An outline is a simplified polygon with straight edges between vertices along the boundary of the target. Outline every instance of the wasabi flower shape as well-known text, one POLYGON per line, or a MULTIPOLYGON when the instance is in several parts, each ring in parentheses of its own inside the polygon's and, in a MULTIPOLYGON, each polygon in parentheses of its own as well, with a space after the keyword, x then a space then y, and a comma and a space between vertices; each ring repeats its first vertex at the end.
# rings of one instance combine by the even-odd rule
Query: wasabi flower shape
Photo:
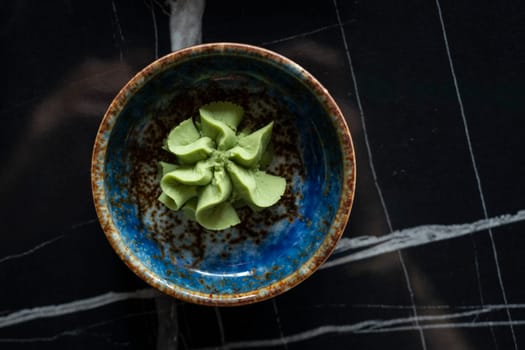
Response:
POLYGON ((199 108, 200 120, 195 122, 190 118, 185 120, 171 130, 165 141, 164 148, 176 156, 177 164, 159 162, 161 176, 160 185, 162 192, 158 200, 173 211, 183 210, 188 217, 197 221, 201 226, 211 230, 221 230, 239 224, 240 220, 235 208, 247 205, 257 212, 278 202, 285 190, 286 182, 284 178, 266 173, 261 168, 261 163, 267 163, 271 156, 269 148, 273 126, 273 122, 252 133, 237 133, 237 128, 243 118, 244 110, 238 105, 227 102, 213 102, 199 108))

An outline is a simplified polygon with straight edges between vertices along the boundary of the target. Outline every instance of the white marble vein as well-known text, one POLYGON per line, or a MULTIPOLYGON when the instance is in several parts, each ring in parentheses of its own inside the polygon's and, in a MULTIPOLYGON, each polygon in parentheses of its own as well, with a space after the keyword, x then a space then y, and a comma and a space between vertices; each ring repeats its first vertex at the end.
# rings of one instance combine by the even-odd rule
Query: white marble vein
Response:
POLYGON ((95 337, 103 338, 108 344, 115 346, 127 346, 130 344, 127 342, 119 342, 112 340, 110 335, 104 334, 89 333, 82 329, 74 329, 61 332, 51 336, 34 337, 24 338, 0 338, 0 343, 16 343, 20 344, 29 343, 33 343, 52 342, 64 337, 69 336, 71 337, 83 335, 83 336, 87 335, 95 337))
MULTIPOLYGON (((508 305, 486 305, 471 310, 446 314, 442 314, 418 316, 404 317, 385 320, 366 320, 352 324, 340 325, 325 325, 287 336, 284 339, 288 344, 295 343, 330 334, 348 334, 379 333, 412 331, 422 329, 473 328, 480 328, 492 326, 496 327, 501 326, 509 326, 511 322, 497 320, 492 321, 474 322, 469 319, 483 315, 488 315, 493 312, 506 309, 510 307, 525 308, 525 304, 510 304, 508 305), (456 319, 460 322, 442 322, 456 319), (415 318, 418 321, 416 326, 415 318)), ((242 349, 268 347, 274 347, 282 345, 283 339, 279 338, 254 340, 235 342, 231 342, 219 347, 212 347, 215 349, 242 349)), ((525 320, 516 320, 511 323, 514 325, 525 325, 525 320)), ((212 348, 202 348, 198 350, 211 350, 212 348)), ((412 309, 412 304, 404 307, 412 309)))
MULTIPOLYGON (((345 308, 350 309, 377 309, 400 310, 412 309, 412 305, 381 304, 357 304, 335 303, 325 303, 321 304, 314 304, 310 306, 316 308, 337 308, 341 309, 345 308)), ((418 310, 433 310, 456 309, 460 310, 465 309, 469 310, 472 309, 479 309, 485 307, 485 306, 495 308, 505 308, 504 305, 487 304, 473 305, 448 305, 444 304, 426 305, 422 305, 420 304, 416 306, 418 310)), ((512 308, 525 308, 525 304, 507 304, 512 308)))
POLYGON ((171 10, 170 19, 170 29, 171 47, 172 51, 175 51, 185 47, 191 46, 202 42, 202 17, 205 7, 205 0, 169 0, 171 10))
MULTIPOLYGON (((358 87, 357 80, 351 57, 348 43, 339 10, 337 0, 333 0, 337 19, 340 29, 346 56, 350 70, 351 75, 360 116, 361 124, 368 156, 369 165, 373 179, 390 232, 392 232, 393 228, 388 210, 378 180, 374 165, 370 143, 368 137, 364 112, 358 87)), ((413 307, 413 313, 415 317, 415 325, 418 326, 417 314, 417 310, 415 306, 415 301, 414 294, 407 268, 401 251, 398 250, 397 253, 403 272, 407 288, 413 307)), ((427 350, 425 337, 422 329, 419 329, 419 334, 422 347, 423 350, 427 350)))
POLYGON ((0 264, 1 264, 14 259, 18 259, 32 254, 41 249, 61 239, 65 236, 64 235, 60 235, 45 241, 28 250, 22 252, 9 255, 0 258, 0 264))
POLYGON ((119 18, 116 5, 115 0, 112 0, 111 4, 114 17, 115 23, 117 27, 119 36, 119 44, 117 45, 119 50, 120 56, 120 62, 123 62, 123 54, 122 47, 123 43, 125 40, 119 18))
POLYGON ((284 333, 279 312, 276 298, 272 298, 272 304, 277 326, 279 333, 280 338, 282 342, 283 348, 286 350, 288 349, 288 345, 285 340, 284 333))
POLYGON ((471 223, 450 225, 424 225, 392 232, 392 233, 381 236, 361 236, 353 238, 342 238, 334 252, 335 254, 346 253, 345 255, 330 260, 320 268, 323 269, 334 267, 350 262, 364 259, 391 252, 444 240, 456 238, 467 235, 525 220, 525 210, 521 210, 514 214, 507 214, 491 218, 479 220, 471 223))
POLYGON ((145 311, 147 312, 132 313, 121 316, 117 318, 102 321, 90 324, 86 326, 76 328, 63 331, 53 335, 46 336, 19 338, 0 338, 0 343, 29 343, 48 342, 52 342, 67 336, 73 336, 86 335, 105 338, 103 339, 112 345, 117 345, 121 346, 130 345, 126 342, 119 342, 112 339, 110 335, 106 334, 100 334, 88 331, 90 330, 116 322, 123 320, 158 313, 155 311, 145 311))
POLYGON ((321 27, 318 28, 310 31, 304 32, 289 36, 274 40, 261 43, 260 46, 265 46, 279 43, 291 40, 302 37, 308 36, 330 29, 338 27, 340 25, 337 23, 335 24, 329 25, 321 27))
POLYGON ((150 9, 152 18, 154 34, 155 50, 155 59, 159 58, 159 49, 158 34, 158 30, 156 17, 155 10, 155 5, 153 4, 153 0, 150 0, 150 9))
POLYGON ((51 342, 63 337, 68 336, 74 336, 79 335, 82 331, 75 329, 69 330, 58 333, 54 335, 48 336, 35 337, 23 338, 0 338, 0 343, 22 343, 45 342, 51 342))
MULTIPOLYGON (((473 149, 467 120, 461 95, 456 75, 444 22, 441 6, 439 0, 435 0, 438 13, 449 65, 460 110, 460 112, 463 124, 468 147, 471 160, 482 207, 485 218, 488 218, 488 213, 479 173, 476 162, 476 158, 473 149)), ((492 230, 489 227, 488 231, 494 258, 499 285, 504 302, 506 305, 508 302, 506 292, 503 281, 501 270, 499 264, 498 254, 492 230)), ((510 326, 511 333, 515 350, 518 350, 518 346, 514 328, 512 324, 512 318, 509 309, 506 310, 510 326)))
MULTIPOLYGON (((414 322, 419 335, 422 347, 423 350, 427 350, 426 340, 424 335, 423 330, 420 326, 419 322, 418 313, 416 306, 415 298, 415 294, 412 287, 409 274, 408 275, 408 270, 404 260, 402 252, 398 250, 397 252, 403 272, 412 307, 412 312, 414 316, 414 322)), ((392 230, 391 226, 390 228, 391 232, 392 230)))
POLYGON ((155 298, 156 311, 157 317, 157 340, 156 349, 159 350, 171 349, 176 350, 178 347, 180 338, 180 334, 178 318, 178 300, 166 295, 162 295, 155 298))
POLYGON ((149 288, 128 292, 110 292, 97 296, 56 305, 50 305, 20 310, 0 317, 0 329, 18 324, 44 318, 55 317, 93 309, 101 307, 105 305, 125 300, 134 299, 149 299, 158 296, 160 293, 154 289, 149 288))
MULTIPOLYGON (((420 326, 424 329, 448 329, 471 328, 498 327, 508 327, 521 326, 525 325, 525 320, 514 320, 512 321, 493 321, 471 322, 442 323, 434 324, 427 324, 420 326)), ((374 330, 359 332, 362 333, 382 333, 393 332, 410 331, 415 330, 413 326, 408 325, 406 326, 401 326, 378 330, 374 330)))
MULTIPOLYGON (((438 305, 417 305, 418 309, 438 310, 449 309, 466 310, 483 309, 487 308, 493 311, 503 310, 507 308, 514 309, 525 309, 525 304, 493 304, 471 305, 452 305, 440 304, 438 305)), ((382 309, 400 309, 400 310, 413 308, 410 305, 382 304, 318 304, 314 307, 323 307, 330 306, 354 308, 382 309)))
MULTIPOLYGON (((65 233, 57 236, 45 241, 38 244, 32 248, 22 252, 8 255, 0 258, 0 264, 1 264, 10 260, 22 258, 32 254, 47 246, 52 244, 61 239, 65 237, 65 233)), ((72 225, 68 231, 77 229, 84 226, 97 222, 97 219, 92 219, 72 225)))
POLYGON ((220 310, 220 308, 216 307, 214 307, 215 314, 217 322, 219 333, 221 345, 225 344, 226 341, 224 327, 222 318, 220 310))
MULTIPOLYGON (((85 226, 98 222, 98 219, 96 218, 92 219, 91 219, 77 223, 72 225, 68 231, 77 229, 81 227, 85 226)), ((106 74, 105 72, 104 74, 106 74)))

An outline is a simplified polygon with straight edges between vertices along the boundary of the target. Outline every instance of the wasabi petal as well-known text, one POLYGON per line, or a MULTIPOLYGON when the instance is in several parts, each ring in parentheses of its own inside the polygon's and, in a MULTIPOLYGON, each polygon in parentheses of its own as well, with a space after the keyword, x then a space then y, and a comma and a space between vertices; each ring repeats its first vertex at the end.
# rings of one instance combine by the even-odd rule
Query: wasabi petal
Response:
POLYGON ((182 184, 178 182, 172 178, 168 176, 164 176, 161 180, 160 185, 162 190, 164 194, 173 201, 169 201, 161 195, 162 199, 159 196, 159 200, 168 206, 171 210, 178 210, 190 199, 197 196, 198 192, 196 186, 190 186, 182 184), (165 202, 169 202, 169 205, 165 203, 165 202))
POLYGON ((196 163, 209 157, 209 155, 213 153, 215 146, 214 141, 208 137, 203 137, 198 139, 192 143, 185 145, 172 146, 168 143, 169 150, 177 156, 177 158, 181 164, 192 164, 196 163))
POLYGON ((284 193, 286 188, 286 180, 282 177, 269 174, 263 171, 257 170, 254 175, 256 186, 251 198, 255 206, 263 208, 273 205, 278 202, 281 197, 284 193))
POLYGON ((162 203, 168 208, 175 211, 179 208, 173 199, 168 196, 165 192, 162 192, 160 196, 159 195, 158 200, 162 203))
POLYGON ((201 186, 206 185, 211 181, 213 174, 210 168, 209 162, 205 161, 200 161, 194 166, 191 165, 187 166, 181 166, 175 169, 164 175, 164 179, 171 179, 181 184, 188 185, 197 185, 201 186))
POLYGON ((219 120, 213 118, 205 114, 206 115, 201 115, 201 130, 204 135, 212 139, 216 142, 218 150, 223 150, 228 149, 234 146, 237 140, 234 130, 225 123, 219 120))
POLYGON ((195 141, 200 138, 200 134, 198 130, 195 126, 191 118, 189 118, 180 123, 180 124, 171 130, 166 140, 167 145, 169 150, 174 146, 180 146, 187 145, 195 141))
POLYGON ((222 169, 215 170, 213 181, 205 187, 199 197, 195 213, 196 221, 204 227, 211 230, 222 230, 240 223, 240 219, 232 205, 225 201, 230 197, 232 190, 232 183, 227 173, 222 169))
POLYGON ((233 103, 229 102, 213 102, 203 106, 199 110, 200 116, 202 117, 211 118, 223 122, 233 130, 236 130, 243 117, 244 111, 242 107, 233 103))
POLYGON ((159 161, 158 164, 158 172, 161 178, 167 173, 179 168, 179 165, 175 164, 167 163, 168 162, 159 161))
POLYGON ((267 147, 270 140, 273 127, 273 121, 264 127, 238 140, 238 144, 230 150, 230 159, 242 166, 251 168, 258 164, 267 147))
POLYGON ((286 185, 285 179, 281 177, 268 174, 263 171, 251 169, 246 169, 237 165, 230 161, 227 165, 227 170, 231 177, 234 188, 241 197, 245 199, 248 203, 260 208, 268 207, 276 203, 284 193, 286 185))

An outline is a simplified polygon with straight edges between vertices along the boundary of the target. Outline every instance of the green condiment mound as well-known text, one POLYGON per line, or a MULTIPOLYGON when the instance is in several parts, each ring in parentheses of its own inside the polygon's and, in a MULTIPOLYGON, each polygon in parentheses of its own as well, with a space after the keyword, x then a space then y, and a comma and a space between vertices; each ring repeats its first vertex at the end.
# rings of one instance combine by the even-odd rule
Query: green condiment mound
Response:
POLYGON ((192 118, 186 119, 171 130, 165 141, 164 149, 176 155, 177 164, 159 162, 161 195, 158 200, 171 210, 183 210, 187 217, 196 221, 206 229, 215 230, 225 229, 240 223, 236 208, 248 205, 256 212, 276 204, 285 192, 286 182, 284 178, 266 173, 263 169, 263 164, 268 164, 272 157, 271 150, 268 146, 270 142, 273 126, 272 122, 252 133, 245 132, 237 133, 237 128, 243 119, 244 111, 242 107, 229 102, 213 102, 199 108, 199 120, 194 122, 192 118))

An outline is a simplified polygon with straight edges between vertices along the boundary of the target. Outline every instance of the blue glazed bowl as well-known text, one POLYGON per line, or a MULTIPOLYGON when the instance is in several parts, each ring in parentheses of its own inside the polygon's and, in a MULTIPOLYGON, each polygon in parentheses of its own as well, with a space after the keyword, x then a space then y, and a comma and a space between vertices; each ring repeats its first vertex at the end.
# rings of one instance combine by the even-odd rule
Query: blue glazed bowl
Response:
POLYGON ((352 207, 355 185, 355 163, 353 146, 349 130, 341 111, 325 88, 312 76, 297 64, 278 54, 258 47, 231 43, 213 43, 186 48, 163 57, 146 67, 127 83, 111 104, 100 126, 95 142, 92 161, 92 185, 94 201, 100 223, 111 245, 126 264, 147 283, 168 294, 186 301, 210 305, 238 305, 261 301, 284 292, 310 276, 329 256, 343 233, 352 207), (157 164, 162 160, 169 160, 169 156, 161 147, 169 130, 188 117, 197 115, 199 106, 212 101, 229 101, 239 104, 245 109, 244 126, 259 127, 271 120, 275 121, 272 139, 275 157, 267 172, 286 177, 287 187, 284 196, 276 205, 261 212, 241 211, 242 224, 223 231, 207 231, 184 217, 182 213, 170 211, 157 200, 160 192, 157 164))

